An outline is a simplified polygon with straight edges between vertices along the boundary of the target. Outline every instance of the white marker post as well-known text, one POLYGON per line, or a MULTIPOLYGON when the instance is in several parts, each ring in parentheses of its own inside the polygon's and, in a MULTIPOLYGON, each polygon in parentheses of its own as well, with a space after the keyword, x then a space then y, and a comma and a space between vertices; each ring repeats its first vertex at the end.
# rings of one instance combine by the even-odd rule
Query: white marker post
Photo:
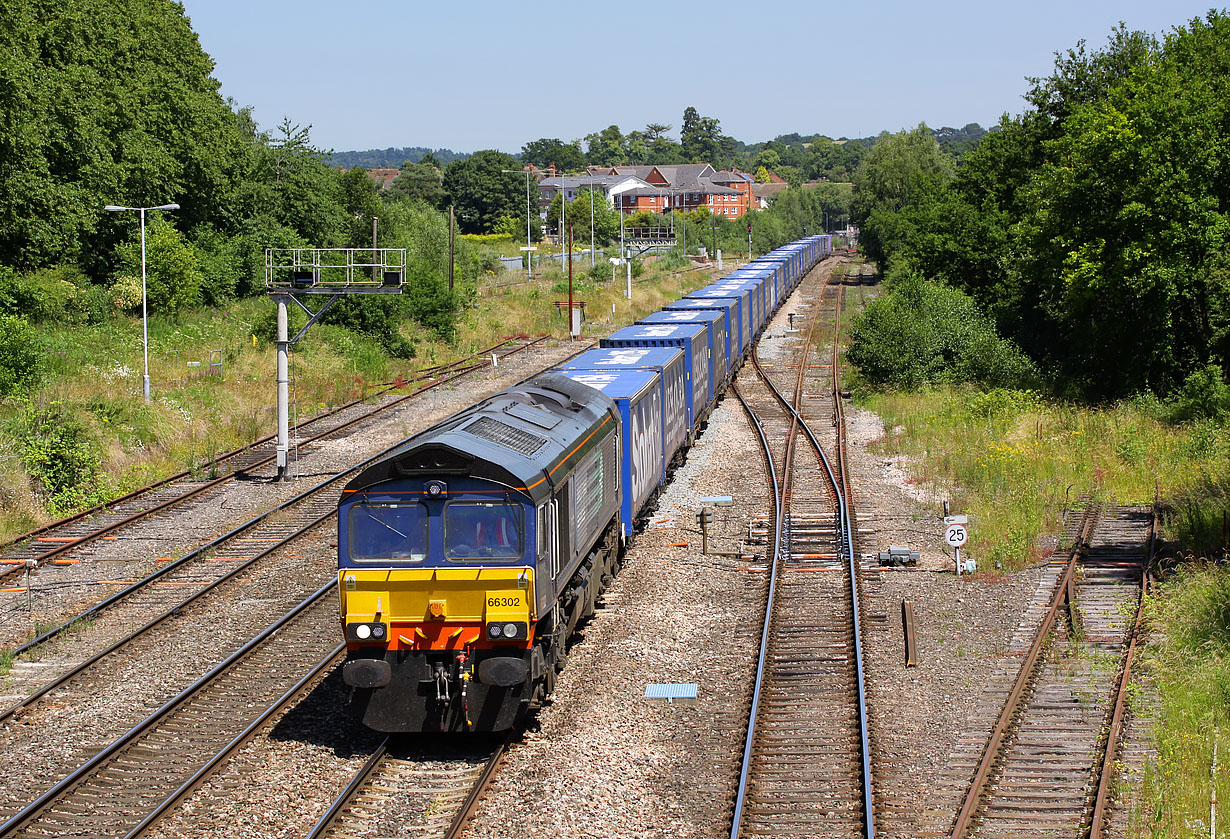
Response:
POLYGON ((960 557, 960 547, 968 541, 968 532, 966 526, 969 517, 962 515, 944 517, 945 542, 954 548, 956 569, 956 574, 960 576, 962 568, 960 557))
POLYGON ((519 250, 526 252, 527 274, 527 281, 533 279, 532 268, 533 254, 538 248, 534 246, 522 246, 519 250))

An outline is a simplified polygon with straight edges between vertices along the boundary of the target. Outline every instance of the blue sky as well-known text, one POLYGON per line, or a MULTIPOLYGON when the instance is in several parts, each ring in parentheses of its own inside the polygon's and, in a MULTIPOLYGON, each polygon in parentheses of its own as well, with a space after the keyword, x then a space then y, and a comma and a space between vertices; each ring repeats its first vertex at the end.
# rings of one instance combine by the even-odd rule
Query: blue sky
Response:
POLYGON ((671 125, 676 138, 686 106, 720 120, 723 132, 751 144, 790 132, 856 137, 926 123, 932 126, 992 125, 1003 112, 1019 113, 1027 76, 1047 75, 1055 53, 1083 39, 1099 48, 1117 21, 1157 34, 1205 13, 1206 2, 1040 0, 1030 3, 966 2, 826 2, 779 0, 615 4, 380 0, 277 2, 250 0, 182 0, 227 96, 251 108, 266 129, 286 118, 311 126, 315 145, 336 150, 421 146, 469 151, 492 147, 516 153, 525 142, 542 137, 576 139, 614 123, 626 133, 653 121, 671 125))

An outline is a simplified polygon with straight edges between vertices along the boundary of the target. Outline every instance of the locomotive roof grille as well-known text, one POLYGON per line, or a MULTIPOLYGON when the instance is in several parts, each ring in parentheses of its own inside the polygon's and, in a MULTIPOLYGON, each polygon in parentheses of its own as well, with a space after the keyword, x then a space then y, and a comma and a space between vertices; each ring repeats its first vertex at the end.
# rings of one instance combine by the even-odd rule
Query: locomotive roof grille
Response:
POLYGON ((472 435, 528 456, 532 456, 548 441, 542 438, 489 417, 481 417, 460 430, 472 435))

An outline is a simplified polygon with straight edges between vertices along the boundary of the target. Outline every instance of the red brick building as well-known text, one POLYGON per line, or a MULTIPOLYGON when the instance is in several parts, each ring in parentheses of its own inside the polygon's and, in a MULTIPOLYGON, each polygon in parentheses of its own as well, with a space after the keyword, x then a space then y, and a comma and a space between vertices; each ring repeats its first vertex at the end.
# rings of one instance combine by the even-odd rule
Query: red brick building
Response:
POLYGON ((648 185, 614 195, 616 209, 628 214, 644 211, 659 213, 674 211, 684 212, 704 207, 716 215, 733 218, 741 217, 752 208, 752 177, 739 171, 715 171, 710 164, 688 164, 671 166, 624 166, 599 169, 607 175, 632 175, 644 181, 648 185))

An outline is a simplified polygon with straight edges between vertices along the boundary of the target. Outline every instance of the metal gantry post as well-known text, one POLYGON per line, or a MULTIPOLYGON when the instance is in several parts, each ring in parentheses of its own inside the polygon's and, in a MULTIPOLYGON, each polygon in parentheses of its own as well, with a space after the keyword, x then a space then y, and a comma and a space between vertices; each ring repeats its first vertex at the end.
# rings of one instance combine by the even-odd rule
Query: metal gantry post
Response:
POLYGON ((142 295, 143 346, 144 362, 143 389, 145 403, 150 403, 150 387, 148 341, 147 295, 146 282, 146 247, 145 208, 140 208, 141 265, 142 295))
POLYGON ((291 298, 287 295, 274 295, 273 299, 276 306, 277 332, 277 365, 276 369, 277 429, 276 462, 278 480, 287 477, 289 442, 289 386, 288 355, 290 343, 288 328, 288 304, 291 298))

